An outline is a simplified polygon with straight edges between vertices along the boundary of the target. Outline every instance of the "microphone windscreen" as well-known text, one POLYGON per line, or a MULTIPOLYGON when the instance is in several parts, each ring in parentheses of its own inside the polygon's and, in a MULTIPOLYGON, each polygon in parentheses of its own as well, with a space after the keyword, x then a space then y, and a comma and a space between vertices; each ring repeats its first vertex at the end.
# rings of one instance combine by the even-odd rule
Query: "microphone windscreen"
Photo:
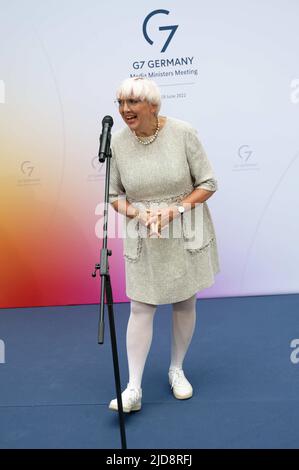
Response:
POLYGON ((102 125, 107 124, 109 124, 110 127, 114 126, 113 125, 113 119, 112 117, 108 115, 109 116, 105 116, 102 121, 102 125))

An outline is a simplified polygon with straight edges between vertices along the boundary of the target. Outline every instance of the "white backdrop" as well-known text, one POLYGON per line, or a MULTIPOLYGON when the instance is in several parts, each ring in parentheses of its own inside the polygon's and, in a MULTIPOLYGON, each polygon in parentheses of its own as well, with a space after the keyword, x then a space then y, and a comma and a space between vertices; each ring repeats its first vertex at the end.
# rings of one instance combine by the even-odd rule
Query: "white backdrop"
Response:
MULTIPOLYGON (((189 121, 197 130, 214 169, 220 188, 209 202, 218 237, 221 271, 214 286, 208 290, 207 296, 228 296, 299 292, 299 251, 297 245, 299 223, 297 213, 298 200, 299 140, 298 130, 299 118, 299 30, 298 26, 299 4, 297 0, 235 0, 137 1, 57 0, 41 2, 36 0, 1 2, 1 9, 5 14, 1 35, 0 106, 8 99, 10 89, 23 90, 18 97, 19 109, 30 109, 40 113, 47 124, 49 145, 57 145, 48 172, 53 171, 52 186, 57 206, 65 204, 77 223, 94 225, 95 203, 87 196, 93 192, 101 200, 100 190, 94 186, 82 186, 82 173, 86 181, 91 158, 95 155, 101 120, 104 115, 111 114, 115 120, 114 131, 123 125, 113 104, 115 89, 124 78, 135 75, 151 76, 160 85, 163 96, 162 114, 189 121), (152 44, 144 37, 143 27, 146 17, 157 10, 146 23, 146 32, 152 44), (171 32, 173 34, 166 50, 161 52, 171 32), (55 117, 55 124, 51 125, 51 117, 55 117)), ((86 242, 91 239, 90 231, 82 228, 86 242)), ((37 147, 36 153, 42 161, 41 149, 37 147)), ((44 145, 44 136, 36 135, 44 145)))

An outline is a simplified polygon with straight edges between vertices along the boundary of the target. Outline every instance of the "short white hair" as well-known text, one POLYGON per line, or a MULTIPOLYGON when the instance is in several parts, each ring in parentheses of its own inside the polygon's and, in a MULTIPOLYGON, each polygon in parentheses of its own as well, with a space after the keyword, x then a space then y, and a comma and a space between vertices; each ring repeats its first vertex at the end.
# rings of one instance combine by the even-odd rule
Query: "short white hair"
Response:
POLYGON ((152 80, 146 78, 138 77, 128 78, 123 81, 117 91, 116 94, 117 99, 123 98, 126 99, 132 97, 147 101, 151 104, 157 105, 157 112, 159 112, 161 105, 161 96, 159 88, 157 84, 152 80))

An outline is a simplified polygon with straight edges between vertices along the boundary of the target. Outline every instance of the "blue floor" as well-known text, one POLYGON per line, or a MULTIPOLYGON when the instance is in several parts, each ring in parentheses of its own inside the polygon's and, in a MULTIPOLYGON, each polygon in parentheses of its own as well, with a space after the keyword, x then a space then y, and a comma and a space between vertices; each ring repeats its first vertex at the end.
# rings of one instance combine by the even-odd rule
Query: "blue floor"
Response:
MULTIPOLYGON (((169 361, 171 305, 159 306, 156 315, 154 337, 143 380, 143 406, 141 412, 126 415, 127 448, 228 448, 299 448, 299 365, 290 361, 292 339, 299 338, 299 295, 276 295, 278 296, 206 299, 197 301, 197 322, 195 334, 185 362, 185 371, 194 388, 194 396, 191 400, 179 401, 172 397, 167 379, 169 361)), ((108 317, 106 321, 105 345, 97 345, 98 305, 0 310, 0 338, 5 344, 5 363, 0 365, 0 448, 121 448, 117 414, 108 409, 107 404, 115 395, 108 317)), ((130 304, 115 304, 115 313, 122 382, 125 387, 127 379, 125 333, 130 304)))

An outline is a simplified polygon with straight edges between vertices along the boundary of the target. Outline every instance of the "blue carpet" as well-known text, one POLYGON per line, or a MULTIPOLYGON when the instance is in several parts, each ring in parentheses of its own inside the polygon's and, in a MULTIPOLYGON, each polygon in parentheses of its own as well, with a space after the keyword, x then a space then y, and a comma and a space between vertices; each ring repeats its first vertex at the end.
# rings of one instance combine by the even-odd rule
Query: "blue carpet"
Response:
MULTIPOLYGON (((141 412, 126 416, 126 425, 128 448, 298 448, 299 438, 299 364, 293 364, 290 359, 292 339, 299 338, 299 324, 298 317, 299 295, 281 295, 275 296, 214 299, 197 300, 198 317, 195 334, 185 362, 185 371, 194 388, 194 398, 186 401, 174 400, 166 378, 169 364, 171 305, 159 306, 156 315, 154 337, 143 380, 143 407, 141 412)), ((0 337, 5 343, 5 363, 0 365, 0 448, 120 448, 120 443, 117 414, 109 411, 107 405, 115 395, 108 318, 106 318, 105 345, 97 345, 98 305, 4 310, 0 311, 0 337)), ((122 382, 124 388, 127 380, 125 333, 130 304, 115 304, 115 314, 122 382)))

